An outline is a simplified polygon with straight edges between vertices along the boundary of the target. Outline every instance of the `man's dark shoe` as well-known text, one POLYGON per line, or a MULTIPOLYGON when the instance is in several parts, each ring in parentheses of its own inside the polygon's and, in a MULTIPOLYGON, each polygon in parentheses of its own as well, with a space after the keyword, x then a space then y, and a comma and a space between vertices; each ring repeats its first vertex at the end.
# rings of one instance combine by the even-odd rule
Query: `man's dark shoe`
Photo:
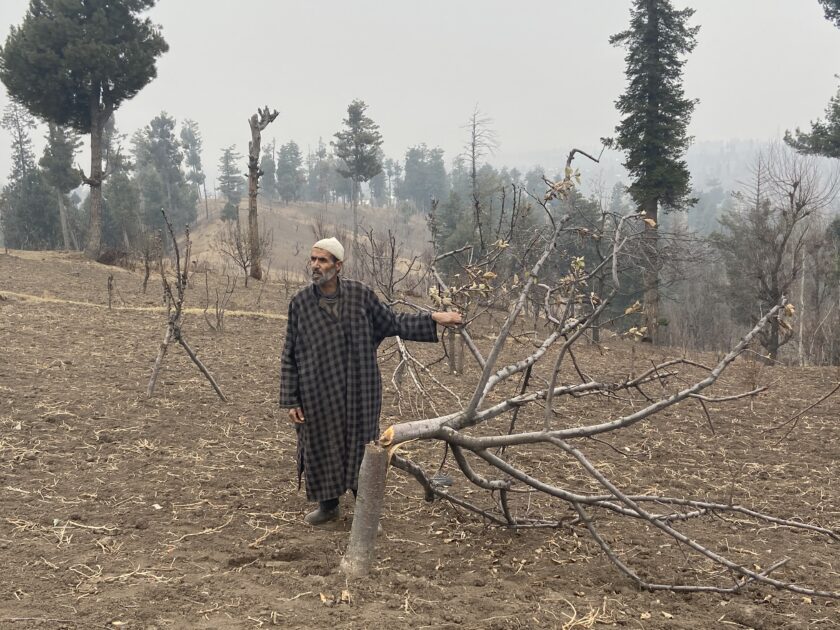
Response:
POLYGON ((338 507, 331 509, 325 509, 319 506, 319 508, 307 514, 304 518, 305 522, 310 525, 316 526, 324 524, 338 519, 339 515, 339 511, 338 507))

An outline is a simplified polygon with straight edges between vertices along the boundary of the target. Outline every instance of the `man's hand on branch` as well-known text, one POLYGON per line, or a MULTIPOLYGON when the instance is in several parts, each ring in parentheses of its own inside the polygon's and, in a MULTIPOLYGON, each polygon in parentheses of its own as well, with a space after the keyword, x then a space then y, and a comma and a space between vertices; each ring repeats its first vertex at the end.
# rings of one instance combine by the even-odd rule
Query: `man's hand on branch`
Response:
POLYGON ((304 417, 303 412, 301 408, 292 408, 288 410, 289 417, 292 423, 297 424, 304 424, 304 417))
POLYGON ((463 324, 463 318, 459 312, 451 311, 437 311, 432 313, 432 319, 438 324, 449 327, 459 326, 463 324))

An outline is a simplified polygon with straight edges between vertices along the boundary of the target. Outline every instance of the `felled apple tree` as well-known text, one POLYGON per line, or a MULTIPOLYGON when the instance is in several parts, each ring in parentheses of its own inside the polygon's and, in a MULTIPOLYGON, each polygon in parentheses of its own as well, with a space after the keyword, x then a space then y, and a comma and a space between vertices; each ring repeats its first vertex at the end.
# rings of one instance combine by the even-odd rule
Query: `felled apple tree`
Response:
MULTIPOLYGON (((609 242, 608 252, 591 269, 582 256, 567 255, 567 268, 556 274, 546 266, 564 235, 581 233, 568 216, 556 218, 549 214, 546 225, 535 237, 542 252, 520 276, 508 314, 501 323, 491 347, 484 354, 474 343, 470 349, 480 370, 469 399, 453 403, 448 413, 392 424, 381 434, 378 444, 368 446, 360 477, 359 498, 343 570, 350 575, 361 576, 369 571, 384 493, 384 477, 388 463, 414 477, 424 487, 427 500, 444 500, 476 514, 487 524, 515 529, 573 527, 584 529, 620 572, 642 589, 733 593, 754 582, 811 596, 840 598, 840 592, 815 589, 777 576, 789 559, 780 556, 761 567, 730 550, 725 552, 691 534, 690 523, 701 521, 747 531, 752 527, 783 529, 840 542, 838 531, 812 523, 773 515, 733 501, 731 496, 712 501, 662 495, 647 489, 624 488, 624 476, 612 466, 599 467, 587 451, 589 443, 610 446, 609 439, 640 424, 653 422, 686 401, 701 405, 709 418, 706 403, 721 403, 757 395, 764 387, 718 397, 705 392, 768 325, 791 318, 793 312, 784 299, 770 309, 715 365, 705 365, 685 357, 663 360, 619 378, 598 378, 579 360, 575 349, 597 320, 601 322, 620 287, 621 268, 633 251, 633 242, 651 221, 642 211, 609 218, 610 229, 590 236, 609 242), (661 581, 643 576, 603 534, 599 519, 608 515, 637 521, 704 567, 679 580, 661 581), (453 487, 436 483, 434 474, 405 454, 404 444, 421 441, 445 443, 471 491, 458 494, 453 487), (522 335, 521 325, 528 302, 538 302, 542 326, 530 332, 530 344, 518 342, 516 351, 502 351, 522 335), (586 414, 573 412, 575 405, 596 398, 604 401, 596 421, 585 421, 586 414), (589 290, 593 284, 606 288, 600 296, 589 290), (519 420, 523 412, 528 413, 528 423, 519 420)), ((569 156, 564 180, 551 183, 542 205, 573 193, 572 151, 569 156)), ((630 336, 643 336, 638 327, 630 328, 630 336)), ((443 286, 441 294, 451 298, 453 294, 443 286)))

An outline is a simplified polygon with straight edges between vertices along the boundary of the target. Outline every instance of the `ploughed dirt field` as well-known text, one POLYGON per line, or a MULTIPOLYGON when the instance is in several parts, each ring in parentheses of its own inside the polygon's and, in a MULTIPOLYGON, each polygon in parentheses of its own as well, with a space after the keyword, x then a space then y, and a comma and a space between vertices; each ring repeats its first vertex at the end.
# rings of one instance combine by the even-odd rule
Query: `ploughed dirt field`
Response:
MULTIPOLYGON (((737 594, 641 592, 615 568, 582 525, 509 531, 445 502, 425 503, 420 485, 400 471, 391 469, 376 562, 368 579, 348 581, 338 569, 352 521, 353 497, 342 498, 342 520, 320 530, 303 524, 302 517, 310 508, 294 474, 294 434, 275 402, 287 299, 283 284, 237 286, 221 333, 211 331, 200 312, 205 302, 204 276, 194 276, 184 334, 230 399, 223 404, 179 346, 169 349, 154 398, 145 397, 151 368, 165 329, 159 278, 153 276, 144 296, 139 273, 87 262, 77 254, 11 252, 0 257, 0 628, 561 628, 840 629, 840 601, 752 585, 737 594), (113 309, 108 309, 108 274, 114 275, 113 309)), ((767 367, 739 358, 712 391, 717 397, 768 385, 770 389, 753 399, 706 403, 708 418, 697 401, 687 402, 625 431, 577 445, 624 492, 663 494, 742 505, 835 530, 840 530, 840 392, 781 430, 772 429, 834 388, 840 375, 836 368, 767 367)), ((676 526, 709 548, 758 571, 788 559, 772 576, 823 590, 840 591, 840 544, 828 537, 719 513, 676 526)), ((624 561, 649 581, 732 584, 735 579, 677 542, 631 518, 598 511, 595 525, 624 561)), ((583 373, 612 381, 643 371, 670 351, 610 337, 602 350, 582 343, 574 356, 583 373)), ((426 378, 430 397, 416 395, 407 379, 400 409, 389 378, 397 363, 388 342, 381 347, 385 390, 382 423, 456 409, 458 404, 426 378)), ((540 479, 574 490, 602 492, 567 455, 534 447, 507 453, 514 463, 540 479)), ((568 427, 621 416, 643 405, 641 394, 560 400, 557 424, 568 427)), ((564 502, 533 494, 514 497, 511 507, 516 513, 570 522, 576 514, 564 502)), ((433 375, 465 401, 479 372, 468 356, 465 374, 450 376, 443 360, 430 367, 433 375)), ((450 456, 443 467, 455 480, 449 491, 490 508, 491 496, 467 483, 450 456)), ((408 443, 401 451, 433 473, 443 457, 440 444, 408 443)), ((441 344, 408 344, 423 363, 442 356, 441 344)), ((542 410, 537 405, 520 413, 518 429, 542 426, 542 410)), ((683 386, 702 373, 682 366, 663 388, 683 386)), ((485 322, 472 331, 481 347, 489 348, 491 325, 485 322)), ((483 433, 506 432, 510 417, 502 417, 483 433)), ((561 375, 569 383, 580 380, 568 359, 561 375)), ((665 392, 657 382, 643 389, 652 398, 665 392)), ((512 342, 507 360, 523 350, 512 342)), ((707 364, 717 360, 712 355, 693 357, 707 364)))

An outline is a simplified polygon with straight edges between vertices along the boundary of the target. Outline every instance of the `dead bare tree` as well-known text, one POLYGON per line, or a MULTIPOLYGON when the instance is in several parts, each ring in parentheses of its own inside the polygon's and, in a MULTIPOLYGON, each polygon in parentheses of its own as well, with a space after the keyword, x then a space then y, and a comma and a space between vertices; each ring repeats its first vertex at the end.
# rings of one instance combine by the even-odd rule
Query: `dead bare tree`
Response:
POLYGON ((252 241, 254 234, 251 230, 243 231, 239 221, 226 221, 216 234, 214 245, 218 252, 233 262, 235 266, 242 270, 245 278, 245 284, 247 288, 249 277, 253 277, 252 271, 254 264, 259 264, 259 260, 253 259, 254 251, 261 253, 271 250, 273 242, 273 233, 266 230, 264 224, 262 230, 258 230, 257 237, 261 240, 255 247, 252 241))
MULTIPOLYGON (((594 378, 575 358, 575 344, 586 334, 617 291, 619 260, 628 242, 644 232, 644 213, 630 213, 621 218, 612 235, 612 246, 605 259, 590 269, 581 258, 573 258, 567 274, 545 292, 541 313, 549 325, 525 354, 507 365, 500 364, 503 348, 512 338, 529 296, 546 272, 544 268, 562 233, 577 229, 565 218, 554 220, 542 236, 542 254, 524 275, 518 297, 486 355, 478 354, 482 370, 469 399, 449 413, 391 425, 368 450, 372 459, 386 452, 394 466, 409 473, 424 487, 428 499, 441 498, 478 515, 487 523, 517 529, 582 525, 616 568, 643 590, 734 593, 755 582, 810 596, 840 598, 840 592, 815 589, 771 576, 789 561, 782 557, 761 568, 737 560, 732 551, 721 551, 687 533, 688 523, 704 516, 732 517, 724 522, 736 526, 749 521, 840 541, 840 532, 819 525, 775 516, 735 503, 731 496, 715 502, 624 491, 613 479, 617 473, 600 469, 586 453, 580 442, 605 444, 605 438, 650 420, 684 402, 719 403, 757 395, 764 387, 720 397, 705 393, 756 337, 775 321, 790 315, 784 299, 770 308, 716 365, 706 366, 686 358, 663 360, 634 375, 612 380, 594 378), (695 554, 718 569, 710 578, 684 578, 673 583, 662 583, 640 575, 602 533, 596 512, 635 519, 688 554, 695 554), (471 489, 461 496, 434 483, 430 474, 398 449, 403 445, 420 439, 446 443, 471 489), (597 421, 576 423, 570 419, 583 416, 562 411, 560 401, 594 396, 622 402, 615 416, 600 417, 597 421), (587 295, 591 279, 604 268, 611 269, 612 285, 596 300, 587 295), (547 378, 522 380, 512 392, 513 378, 531 374, 533 367, 547 365, 547 378), (525 431, 516 427, 516 413, 536 408, 525 431), (566 509, 560 515, 535 513, 536 505, 553 507, 558 499, 566 509), (529 465, 525 449, 540 449, 541 462, 529 465), (560 370, 570 361, 575 380, 564 382, 560 370), (475 486, 487 492, 485 501, 476 500, 475 486), (492 426, 509 415, 513 417, 506 427, 492 426), (627 410, 627 400, 634 392, 638 395, 627 410), (585 308, 574 309, 580 295, 585 308), (551 474, 563 465, 560 475, 551 474)), ((366 575, 373 557, 372 522, 378 514, 380 498, 362 495, 385 486, 372 475, 384 475, 383 468, 363 463, 359 483, 360 492, 344 569, 350 576, 366 575), (374 518, 364 510, 370 504, 374 518)), ((573 187, 567 167, 565 180, 551 184, 549 194, 566 195, 573 187)))
MULTIPOLYGON (((184 255, 182 260, 179 246, 172 226, 167 217, 165 211, 161 210, 168 233, 172 240, 175 267, 172 281, 167 277, 162 255, 159 261, 163 288, 164 300, 167 307, 167 326, 163 341, 160 345, 147 388, 147 397, 152 398, 163 360, 173 339, 181 346, 206 378, 222 401, 227 403, 227 399, 212 376, 183 337, 182 325, 183 311, 183 306, 186 295, 191 249, 189 227, 185 226, 184 243, 184 255)), ((158 251, 163 251, 162 244, 158 251)))
POLYGON ((248 179, 249 187, 249 199, 248 214, 249 236, 248 242, 250 249, 248 257, 251 262, 249 275, 259 281, 262 277, 261 260, 262 252, 257 208, 258 180, 264 173, 259 167, 260 156, 261 133, 278 115, 278 111, 270 111, 267 106, 259 110, 249 118, 249 125, 251 133, 251 139, 249 143, 248 179))
MULTIPOLYGON (((402 305, 417 310, 430 310, 405 299, 416 292, 418 286, 424 281, 426 274, 420 271, 419 256, 414 256, 409 260, 402 256, 402 244, 397 242, 394 232, 389 229, 387 239, 378 238, 373 229, 369 229, 359 244, 360 265, 356 269, 362 273, 365 280, 379 291, 386 303, 391 306, 402 305)), ((397 338, 391 349, 385 350, 384 354, 388 356, 392 353, 398 356, 398 363, 392 375, 392 382, 401 383, 406 375, 415 386, 412 394, 403 394, 399 387, 395 388, 398 393, 397 406, 401 410, 410 408, 415 415, 419 415, 426 406, 435 409, 434 401, 429 398, 427 382, 444 389, 452 396, 458 396, 435 378, 429 368, 413 356, 402 339, 397 338)), ((312 225, 316 236, 323 233, 317 231, 319 224, 312 225)))
POLYGON ((409 261, 402 256, 402 244, 398 245, 393 231, 389 228, 387 239, 378 238, 372 228, 365 232, 365 236, 359 245, 359 251, 361 258, 361 268, 366 280, 378 290, 389 304, 394 301, 398 285, 403 285, 402 289, 411 292, 423 281, 422 276, 418 277, 415 272, 419 270, 419 257, 415 255, 409 261))
POLYGON ((310 225, 315 241, 334 236, 326 215, 325 212, 318 212, 310 221, 310 225))
POLYGON ((162 236, 159 231, 157 234, 146 231, 142 233, 140 243, 140 257, 142 258, 144 269, 144 276, 142 284, 142 293, 146 293, 148 282, 151 272, 152 267, 155 261, 160 261, 162 253, 160 249, 162 242, 162 236))
MULTIPOLYGON (((840 190, 840 174, 836 170, 826 178, 817 166, 814 158, 797 154, 787 147, 773 145, 767 153, 758 156, 749 187, 736 194, 737 206, 724 214, 720 221, 722 230, 712 236, 713 243, 722 255, 727 274, 726 294, 736 321, 754 323, 784 295, 791 295, 801 275, 808 235, 814 217, 833 202, 840 190)), ((759 339, 770 360, 776 360, 781 347, 795 335, 793 329, 786 328, 783 321, 772 321, 768 329, 759 331, 759 339)), ((806 310, 806 305, 797 299, 799 312, 806 310)))
POLYGON ((343 243, 349 242, 353 236, 351 230, 344 225, 330 222, 327 216, 324 212, 318 212, 315 216, 310 219, 310 228, 315 241, 325 238, 334 237, 343 243))
POLYGON ((280 269, 278 277, 279 283, 283 286, 284 296, 287 298, 300 286, 305 276, 303 266, 298 270, 291 268, 287 265, 285 265, 280 269))
POLYGON ((222 332, 224 329, 224 319, 226 311, 235 291, 236 283, 236 278, 225 275, 225 287, 214 286, 213 316, 212 321, 208 313, 211 303, 209 280, 209 271, 205 268, 203 272, 205 281, 205 305, 203 313, 206 322, 209 328, 215 332, 222 332))
MULTIPOLYGON (((492 317, 493 311, 506 312, 510 306, 508 294, 503 284, 495 281, 498 276, 509 271, 504 264, 506 253, 516 250, 516 254, 508 257, 520 262, 531 254, 534 241, 534 230, 522 225, 531 208, 525 199, 525 190, 520 186, 513 184, 497 189, 488 204, 491 211, 496 195, 499 203, 498 211, 492 222, 488 221, 490 213, 483 219, 487 224, 481 231, 478 240, 440 254, 436 250, 440 228, 437 214, 438 200, 432 200, 431 209, 427 217, 427 226, 431 234, 434 254, 430 267, 435 286, 430 289, 429 294, 436 307, 445 310, 455 308, 461 312, 468 322, 486 313, 492 317), (448 274, 439 272, 444 265, 450 270, 448 274)), ((465 344, 481 366, 470 335, 464 329, 444 331, 450 373, 461 373, 464 369, 465 344)), ((481 210, 481 204, 477 202, 473 209, 481 210)))
POLYGON ((491 153, 498 147, 497 135, 492 127, 492 119, 483 114, 476 105, 465 127, 468 132, 468 139, 464 147, 464 153, 469 165, 474 218, 474 227, 478 240, 479 248, 482 253, 487 243, 485 237, 483 223, 486 221, 480 199, 478 179, 479 162, 486 154, 491 153))

